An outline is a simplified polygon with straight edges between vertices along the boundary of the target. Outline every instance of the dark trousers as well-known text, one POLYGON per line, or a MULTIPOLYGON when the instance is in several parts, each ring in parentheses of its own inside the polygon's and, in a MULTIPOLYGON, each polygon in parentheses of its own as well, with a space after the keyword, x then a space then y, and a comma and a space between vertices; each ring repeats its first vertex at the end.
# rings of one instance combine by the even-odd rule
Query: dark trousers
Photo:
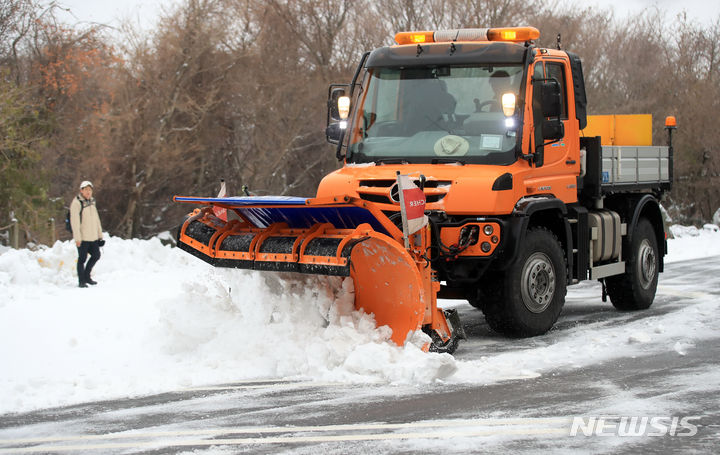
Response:
POLYGON ((80 284, 86 282, 90 277, 91 270, 99 259, 101 255, 99 246, 97 241, 82 241, 80 246, 77 247, 78 251, 77 272, 80 284), (90 255, 90 259, 86 261, 88 254, 90 255))

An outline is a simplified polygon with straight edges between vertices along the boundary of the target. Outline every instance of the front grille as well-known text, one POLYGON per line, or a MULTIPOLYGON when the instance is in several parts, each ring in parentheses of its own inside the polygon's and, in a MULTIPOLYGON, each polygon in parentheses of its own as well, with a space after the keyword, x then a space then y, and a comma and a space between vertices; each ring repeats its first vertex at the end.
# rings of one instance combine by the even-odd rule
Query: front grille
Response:
MULTIPOLYGON (((358 193, 362 199, 372 202, 386 204, 398 204, 391 197, 391 193, 396 184, 396 180, 383 179, 377 180, 363 180, 359 181, 358 193), (379 190, 384 189, 384 191, 379 190)), ((427 203, 435 203, 441 201, 446 195, 451 185, 451 181, 427 180, 424 187, 427 203)), ((419 186, 421 181, 417 179, 413 182, 419 186)))
POLYGON ((396 180, 362 180, 358 183, 360 187, 387 188, 391 187, 392 185, 396 183, 396 180))
MULTIPOLYGON (((380 180, 359 180, 359 187, 384 188, 388 188, 395 184, 397 180, 384 179, 380 180)), ((430 180, 426 180, 425 184, 425 188, 436 188, 449 187, 452 182, 450 181, 430 180)), ((420 180, 415 178, 414 183, 420 187, 420 180)))
POLYGON ((391 204, 393 203, 390 199, 389 197, 375 194, 365 194, 361 192, 360 193, 360 197, 364 200, 370 201, 371 202, 387 204, 391 204))

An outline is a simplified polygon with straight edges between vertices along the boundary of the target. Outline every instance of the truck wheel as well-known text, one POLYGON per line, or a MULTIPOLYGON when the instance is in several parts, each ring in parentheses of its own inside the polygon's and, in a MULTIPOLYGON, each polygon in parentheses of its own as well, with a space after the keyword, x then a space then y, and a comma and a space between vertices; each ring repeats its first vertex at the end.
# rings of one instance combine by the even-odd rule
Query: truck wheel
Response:
POLYGON ((491 328, 506 335, 524 337, 534 336, 546 333, 558 319, 565 301, 567 279, 565 257, 560 243, 550 231, 542 228, 535 228, 528 232, 516 260, 506 271, 500 287, 503 298, 489 300, 483 307, 486 319, 491 328))
POLYGON ((503 297, 501 288, 502 282, 502 276, 496 272, 486 272, 482 278, 478 283, 473 296, 467 300, 471 306, 483 311, 488 305, 492 305, 502 301, 503 297))
POLYGON ((626 272, 622 275, 615 276, 606 278, 607 291, 612 303, 617 309, 627 311, 646 309, 650 307, 653 302, 657 287, 659 270, 659 255, 656 235, 648 219, 641 218, 638 222, 633 234, 630 248, 630 252, 626 265, 626 272))

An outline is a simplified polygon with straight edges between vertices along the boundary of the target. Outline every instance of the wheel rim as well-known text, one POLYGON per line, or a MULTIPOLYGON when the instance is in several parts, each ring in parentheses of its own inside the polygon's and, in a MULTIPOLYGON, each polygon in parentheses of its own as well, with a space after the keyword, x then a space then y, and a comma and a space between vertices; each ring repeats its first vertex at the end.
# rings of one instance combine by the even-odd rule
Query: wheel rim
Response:
POLYGON ((546 254, 540 252, 536 252, 529 257, 524 266, 522 271, 521 292, 524 304, 527 309, 534 313, 541 313, 547 309, 553 299, 556 283, 556 277, 554 268, 550 259, 546 254))
POLYGON ((654 248, 652 247, 647 239, 643 239, 640 245, 638 256, 639 278, 641 286, 645 289, 649 288, 655 278, 657 266, 656 265, 656 256, 654 248))

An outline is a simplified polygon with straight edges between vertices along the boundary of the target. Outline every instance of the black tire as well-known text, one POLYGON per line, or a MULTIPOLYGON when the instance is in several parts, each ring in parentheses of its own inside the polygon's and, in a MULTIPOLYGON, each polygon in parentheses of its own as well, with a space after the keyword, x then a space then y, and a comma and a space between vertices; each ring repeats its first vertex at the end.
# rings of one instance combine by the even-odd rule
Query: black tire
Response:
POLYGON ((647 309, 652 305, 657 287, 659 271, 659 256, 657 239, 651 223, 646 218, 641 218, 638 222, 633 233, 629 254, 626 264, 626 272, 621 275, 606 278, 607 291, 613 305, 619 310, 628 311, 647 309))
POLYGON ((477 298, 472 298, 468 299, 469 304, 475 308, 479 310, 483 310, 483 302, 480 297, 475 297, 477 298))
POLYGON ((469 298, 468 301, 473 307, 484 312, 486 307, 490 305, 495 305, 502 301, 503 297, 502 292, 502 288, 503 276, 496 272, 486 272, 478 283, 473 298, 469 298))
POLYGON ((504 273, 500 284, 488 293, 490 297, 482 307, 487 322, 493 330, 506 335, 518 337, 527 337, 541 335, 550 330, 560 315, 565 299, 567 283, 567 273, 565 257, 561 245, 552 232, 542 228, 534 228, 528 232, 515 261, 504 273))

